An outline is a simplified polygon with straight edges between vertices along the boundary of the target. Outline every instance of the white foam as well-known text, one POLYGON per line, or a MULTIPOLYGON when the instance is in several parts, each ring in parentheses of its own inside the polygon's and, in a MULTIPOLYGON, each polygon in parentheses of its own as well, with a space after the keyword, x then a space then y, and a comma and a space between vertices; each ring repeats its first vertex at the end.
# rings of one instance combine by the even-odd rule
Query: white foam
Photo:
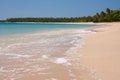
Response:
POLYGON ((87 33, 91 33, 95 31, 91 30, 81 29, 83 30, 79 30, 75 32, 86 34, 87 33))
POLYGON ((6 54, 4 55, 11 56, 13 57, 11 58, 29 58, 33 55, 26 55, 14 54, 6 54))
POLYGON ((56 58, 54 62, 58 64, 64 64, 69 62, 64 58, 57 58, 57 60, 56 58))
POLYGON ((53 62, 57 64, 60 64, 71 65, 71 63, 69 63, 67 59, 63 58, 56 58, 53 62))
POLYGON ((90 30, 81 30, 80 33, 85 34, 93 32, 90 30))
POLYGON ((73 54, 77 53, 77 49, 80 48, 82 48, 82 46, 84 43, 84 36, 87 34, 95 33, 91 30, 89 30, 81 29, 83 30, 79 29, 81 30, 77 30, 73 33, 75 34, 74 37, 73 37, 71 42, 69 43, 74 45, 65 52, 68 53, 73 54))
POLYGON ((47 59, 49 57, 46 55, 42 55, 42 58, 47 59))

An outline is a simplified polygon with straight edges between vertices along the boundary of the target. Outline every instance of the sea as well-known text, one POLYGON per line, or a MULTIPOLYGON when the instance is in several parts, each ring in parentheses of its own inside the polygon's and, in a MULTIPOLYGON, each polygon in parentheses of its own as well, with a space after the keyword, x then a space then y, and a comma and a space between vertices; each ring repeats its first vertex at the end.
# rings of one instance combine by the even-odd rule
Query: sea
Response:
POLYGON ((57 23, 0 23, 0 80, 98 80, 100 79, 96 76, 94 71, 90 70, 80 62, 80 59, 82 55, 82 53, 78 53, 78 50, 83 47, 84 43, 84 39, 85 35, 89 34, 93 34, 96 33, 93 29, 100 26, 92 24, 87 24, 57 23))

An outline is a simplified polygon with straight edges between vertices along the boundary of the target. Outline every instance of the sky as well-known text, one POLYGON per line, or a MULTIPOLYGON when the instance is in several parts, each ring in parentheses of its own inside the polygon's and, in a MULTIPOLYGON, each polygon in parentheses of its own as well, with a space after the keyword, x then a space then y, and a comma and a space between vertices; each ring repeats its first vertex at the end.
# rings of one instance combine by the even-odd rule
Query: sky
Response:
POLYGON ((120 0, 0 0, 0 18, 1 20, 4 19, 16 17, 78 17, 87 16, 91 16, 97 13, 97 12, 104 11, 105 11, 106 8, 109 8, 114 10, 115 9, 119 9, 120 7, 120 0))

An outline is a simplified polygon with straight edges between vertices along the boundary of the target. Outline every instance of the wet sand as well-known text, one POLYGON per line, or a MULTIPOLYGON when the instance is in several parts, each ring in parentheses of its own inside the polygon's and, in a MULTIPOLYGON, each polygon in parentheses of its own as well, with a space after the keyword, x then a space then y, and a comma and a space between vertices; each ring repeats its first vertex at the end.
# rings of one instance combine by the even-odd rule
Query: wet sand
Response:
POLYGON ((79 53, 82 53, 82 57, 80 58, 82 65, 83 63, 85 67, 86 65, 88 69, 94 70, 94 73, 100 77, 100 80, 119 80, 120 78, 120 69, 119 71, 120 65, 120 61, 119 63, 120 59, 120 25, 119 21, 118 23, 103 23, 99 25, 103 25, 107 27, 94 29, 96 32, 96 34, 91 34, 86 36, 85 40, 84 44, 85 43, 82 49, 80 49, 79 53))
POLYGON ((80 56, 77 50, 82 46, 83 38, 86 34, 92 33, 92 31, 91 30, 77 29, 69 29, 67 30, 61 30, 42 33, 37 33, 26 35, 21 35, 6 38, 1 38, 0 41, 1 42, 0 47, 0 80, 96 80, 92 76, 94 75, 80 63, 80 59, 81 55, 80 56))

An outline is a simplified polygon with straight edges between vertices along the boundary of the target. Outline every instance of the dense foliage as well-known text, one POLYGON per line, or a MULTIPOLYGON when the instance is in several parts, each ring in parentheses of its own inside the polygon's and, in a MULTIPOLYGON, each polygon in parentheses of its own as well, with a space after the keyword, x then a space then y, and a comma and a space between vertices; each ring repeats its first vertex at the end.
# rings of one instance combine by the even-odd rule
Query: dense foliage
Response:
POLYGON ((83 17, 69 18, 12 18, 5 20, 8 22, 88 22, 92 21, 92 17, 88 16, 89 17, 83 17))
MULTIPOLYGON (((120 9, 116 10, 110 10, 108 7, 105 12, 103 11, 99 13, 95 13, 97 14, 93 16, 89 16, 85 17, 86 16, 82 17, 78 17, 72 18, 74 17, 68 18, 52 18, 54 17, 48 18, 31 18, 33 17, 25 18, 10 18, 3 21, 5 22, 113 22, 120 21, 120 9)), ((0 21, 2 22, 3 20, 0 21)))
POLYGON ((120 21, 120 9, 118 10, 111 10, 108 8, 107 7, 106 12, 103 12, 103 11, 100 13, 96 13, 95 17, 94 15, 93 18, 93 22, 116 22, 120 21))

